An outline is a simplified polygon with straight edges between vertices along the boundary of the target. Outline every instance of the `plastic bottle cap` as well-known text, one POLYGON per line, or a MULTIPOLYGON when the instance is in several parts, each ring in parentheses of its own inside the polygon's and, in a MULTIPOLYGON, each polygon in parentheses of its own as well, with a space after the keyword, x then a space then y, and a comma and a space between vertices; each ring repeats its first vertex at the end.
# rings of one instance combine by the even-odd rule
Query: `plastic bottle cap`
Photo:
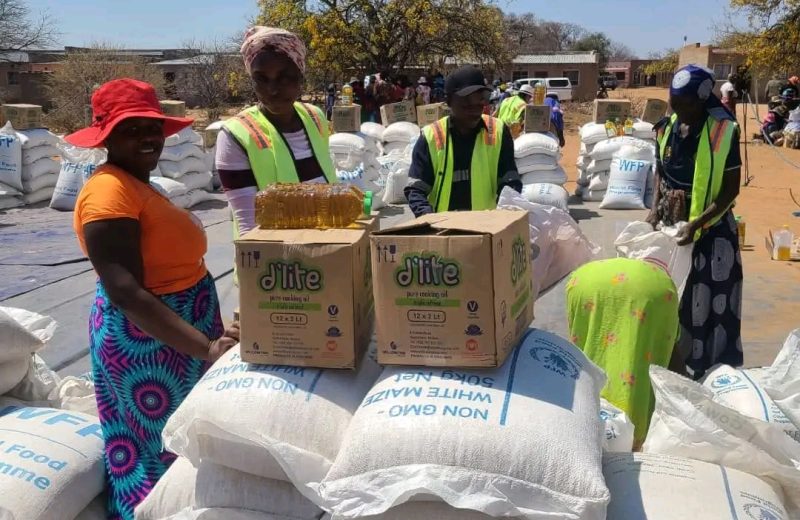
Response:
POLYGON ((373 196, 373 191, 364 191, 363 209, 365 216, 370 216, 372 212, 373 196))
POLYGON ((736 222, 740 222, 742 218, 741 216, 736 216, 735 219, 736 222))

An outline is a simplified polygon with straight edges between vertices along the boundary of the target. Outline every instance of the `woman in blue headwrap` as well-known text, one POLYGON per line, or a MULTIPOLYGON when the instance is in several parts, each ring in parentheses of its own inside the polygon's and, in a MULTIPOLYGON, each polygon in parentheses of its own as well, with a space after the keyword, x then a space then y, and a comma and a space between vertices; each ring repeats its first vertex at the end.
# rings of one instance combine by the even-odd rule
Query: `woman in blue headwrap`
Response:
POLYGON ((685 357, 689 373, 696 379, 700 379, 710 367, 718 363, 740 366, 743 362, 741 338, 741 315, 743 273, 736 224, 731 210, 738 195, 741 175, 741 162, 739 148, 739 129, 734 117, 712 92, 715 80, 713 74, 705 68, 689 65, 677 72, 670 87, 670 102, 673 114, 656 125, 659 155, 655 199, 648 220, 653 226, 689 222, 678 237, 681 244, 694 243, 693 264, 681 302, 679 312, 681 331, 678 346, 685 357))

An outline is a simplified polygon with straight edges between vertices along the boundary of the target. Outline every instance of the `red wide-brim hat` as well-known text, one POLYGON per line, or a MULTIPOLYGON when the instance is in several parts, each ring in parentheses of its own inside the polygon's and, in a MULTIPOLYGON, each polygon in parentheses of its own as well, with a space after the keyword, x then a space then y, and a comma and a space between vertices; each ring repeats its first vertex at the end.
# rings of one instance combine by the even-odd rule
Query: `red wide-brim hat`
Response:
POLYGON ((85 148, 92 148, 103 147, 106 140, 117 124, 126 119, 139 117, 157 119, 162 120, 164 136, 170 136, 191 125, 193 120, 189 118, 170 117, 163 114, 155 89, 148 83, 132 79, 125 78, 108 82, 99 87, 92 97, 93 120, 90 126, 66 136, 64 140, 73 145, 85 148))

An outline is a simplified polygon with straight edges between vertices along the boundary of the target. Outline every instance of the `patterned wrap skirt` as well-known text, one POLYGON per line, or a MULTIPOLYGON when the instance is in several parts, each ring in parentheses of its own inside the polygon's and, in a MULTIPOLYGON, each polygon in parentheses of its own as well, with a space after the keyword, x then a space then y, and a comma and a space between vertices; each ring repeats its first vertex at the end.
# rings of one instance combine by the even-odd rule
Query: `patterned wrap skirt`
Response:
MULTIPOLYGON (((144 333, 125 316, 121 310, 112 304, 102 284, 98 281, 95 300, 90 317, 90 352, 100 421, 105 441, 105 463, 109 489, 109 519, 133 520, 135 508, 147 495, 176 457, 163 449, 161 434, 166 422, 207 369, 205 362, 183 354, 144 333)), ((178 293, 160 296, 161 301, 187 322, 211 338, 219 337, 223 332, 218 298, 213 278, 208 274, 194 286, 178 293)))

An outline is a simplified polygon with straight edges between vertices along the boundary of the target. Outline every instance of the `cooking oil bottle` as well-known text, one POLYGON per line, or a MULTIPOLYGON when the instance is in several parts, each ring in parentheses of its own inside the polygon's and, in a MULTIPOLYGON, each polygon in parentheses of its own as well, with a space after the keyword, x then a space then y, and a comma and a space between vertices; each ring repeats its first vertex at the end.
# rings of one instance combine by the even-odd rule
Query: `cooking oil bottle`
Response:
POLYGON ((629 117, 628 116, 625 120, 624 125, 624 135, 629 136, 633 136, 634 130, 634 124, 633 120, 629 117))
POLYGON ((342 106, 351 106, 353 103, 353 87, 349 84, 345 84, 341 91, 341 102, 342 106))
POLYGON ((372 206, 372 191, 364 193, 352 186, 341 184, 278 184, 270 185, 256 196, 256 221, 262 229, 347 228, 363 214, 370 215, 372 206))
POLYGON ((539 81, 541 82, 536 83, 534 87, 533 105, 544 105, 544 101, 546 96, 546 88, 543 82, 539 81))
POLYGON ((609 138, 615 137, 617 134, 617 130, 616 125, 614 121, 610 119, 608 119, 605 124, 606 133, 609 138))
POLYGON ((737 225, 737 229, 740 248, 744 247, 746 243, 746 223, 742 216, 736 216, 735 219, 737 225))
POLYGON ((776 260, 783 261, 791 261, 791 252, 792 244, 794 239, 793 234, 790 230, 788 225, 784 225, 782 229, 773 234, 774 248, 773 255, 776 260))

